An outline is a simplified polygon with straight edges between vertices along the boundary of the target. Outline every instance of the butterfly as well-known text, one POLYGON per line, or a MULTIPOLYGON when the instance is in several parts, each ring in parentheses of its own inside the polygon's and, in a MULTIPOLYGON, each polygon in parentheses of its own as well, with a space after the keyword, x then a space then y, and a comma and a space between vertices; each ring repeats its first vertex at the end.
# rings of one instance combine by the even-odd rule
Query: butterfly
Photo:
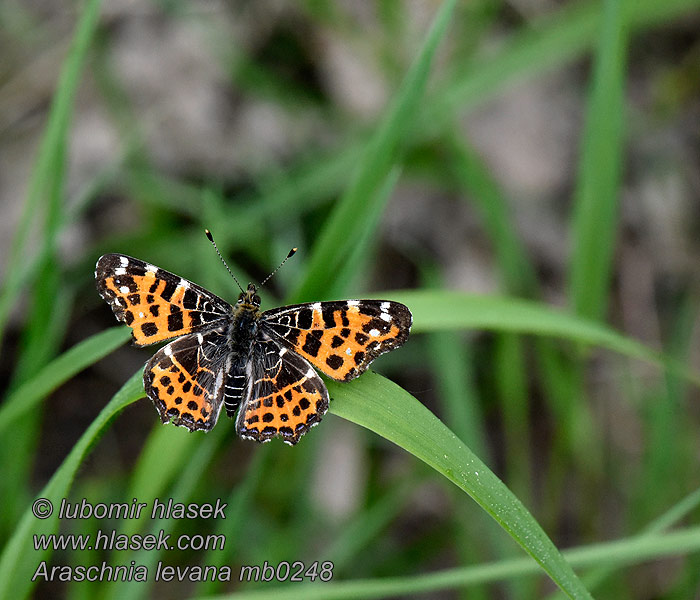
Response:
POLYGON ((329 406, 329 395, 324 383, 313 367, 335 380, 349 381, 359 376, 375 358, 404 344, 410 333, 412 314, 404 304, 385 300, 352 300, 303 303, 261 311, 257 287, 250 283, 233 306, 204 288, 144 261, 121 254, 105 254, 97 262, 95 276, 99 293, 112 309, 117 319, 130 327, 135 345, 143 346, 174 339, 157 351, 144 367, 144 386, 146 394, 153 402, 163 422, 185 427, 192 431, 213 429, 224 406, 228 416, 236 419, 236 431, 241 438, 264 442, 278 436, 291 445, 296 444, 309 429, 319 423, 329 406))

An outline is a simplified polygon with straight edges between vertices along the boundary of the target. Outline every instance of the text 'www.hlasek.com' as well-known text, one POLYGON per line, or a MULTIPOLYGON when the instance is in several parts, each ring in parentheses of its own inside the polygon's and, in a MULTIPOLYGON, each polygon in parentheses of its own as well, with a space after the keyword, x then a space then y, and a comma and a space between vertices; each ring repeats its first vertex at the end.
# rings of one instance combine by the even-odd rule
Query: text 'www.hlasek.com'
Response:
MULTIPOLYGON (((162 500, 156 498, 152 503, 133 501, 126 503, 91 503, 85 499, 75 502, 60 500, 57 517, 61 521, 94 519, 108 523, 149 519, 155 524, 149 533, 126 533, 110 527, 99 528, 94 533, 36 533, 33 537, 34 550, 38 552, 89 552, 92 558, 97 553, 111 553, 108 560, 79 564, 54 564, 46 560, 39 561, 31 581, 197 581, 289 582, 331 581, 333 575, 333 563, 329 561, 284 561, 254 565, 242 565, 236 569, 228 565, 184 565, 178 560, 172 565, 166 560, 119 560, 120 552, 161 552, 200 551, 211 557, 226 548, 226 535, 222 533, 201 534, 195 533, 182 533, 175 535, 165 530, 170 521, 191 520, 225 520, 227 504, 218 499, 213 503, 178 503, 171 498, 162 500)), ((39 498, 32 504, 32 513, 39 520, 49 519, 54 514, 54 503, 45 498, 39 498)))

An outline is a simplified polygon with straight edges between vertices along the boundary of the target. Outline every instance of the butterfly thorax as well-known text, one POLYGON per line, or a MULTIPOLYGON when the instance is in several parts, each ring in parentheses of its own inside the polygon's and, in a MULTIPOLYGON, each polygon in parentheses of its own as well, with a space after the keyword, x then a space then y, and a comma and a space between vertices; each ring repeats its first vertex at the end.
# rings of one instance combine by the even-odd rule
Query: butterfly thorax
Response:
POLYGON ((259 309, 260 303, 260 299, 253 284, 249 284, 247 291, 241 294, 237 303, 233 306, 231 322, 229 326, 228 333, 229 346, 239 354, 249 356, 253 344, 257 337, 258 333, 258 324, 261 313, 259 309))

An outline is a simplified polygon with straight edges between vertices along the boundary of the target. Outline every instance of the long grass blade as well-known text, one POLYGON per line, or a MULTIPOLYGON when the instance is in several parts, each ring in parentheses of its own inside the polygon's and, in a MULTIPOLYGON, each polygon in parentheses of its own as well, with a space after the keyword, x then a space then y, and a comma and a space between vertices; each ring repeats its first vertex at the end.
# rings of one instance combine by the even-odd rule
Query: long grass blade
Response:
POLYGON ((433 58, 439 42, 444 36, 456 3, 454 0, 446 0, 441 6, 437 14, 415 61, 409 70, 398 93, 368 144, 352 182, 327 221, 314 248, 308 267, 308 275, 292 295, 292 301, 298 301, 321 298, 324 291, 331 285, 336 274, 342 267, 346 256, 352 252, 355 241, 367 227, 365 220, 373 214, 368 205, 376 201, 376 196, 398 158, 403 145, 408 138, 424 93, 433 58))
POLYGON ((39 402, 54 390, 81 371, 109 354, 118 347, 124 344, 130 337, 130 333, 127 327, 115 327, 99 333, 81 342, 65 352, 48 364, 8 396, 0 408, 0 434, 28 412, 36 409, 39 402))
MULTIPOLYGON (((200 600, 222 600, 233 597, 237 600, 274 600, 283 596, 286 600, 349 600, 357 598, 388 598, 471 586, 479 584, 536 574, 540 567, 530 559, 519 558, 413 576, 372 579, 314 585, 281 586, 257 591, 240 592, 234 595, 209 596, 200 600)), ((639 545, 636 539, 627 539, 563 551, 563 555, 572 566, 583 567, 610 561, 622 566, 641 562, 656 558, 700 552, 700 526, 648 538, 643 545, 639 545)))
POLYGON ((374 373, 370 373, 357 380, 341 386, 336 383, 329 384, 329 391, 335 400, 331 405, 331 412, 365 427, 391 441, 432 467, 468 494, 513 537, 516 542, 537 561, 557 585, 572 598, 591 598, 588 593, 552 542, 524 506, 472 451, 461 442, 445 425, 417 400, 395 384, 374 373))
POLYGON ((605 0, 603 9, 601 37, 597 51, 583 141, 579 178, 575 195, 575 206, 573 226, 573 252, 570 276, 570 303, 577 314, 592 319, 603 319, 605 315, 617 228, 617 213, 622 161, 624 106, 624 89, 626 58, 627 28, 625 20, 625 5, 623 0, 605 0))
POLYGON ((56 533, 59 527, 58 510, 62 499, 66 497, 77 471, 87 454, 120 411, 143 395, 142 374, 140 370, 130 378, 95 419, 78 441, 49 482, 36 497, 48 499, 53 504, 53 512, 50 517, 42 520, 36 518, 32 513, 31 506, 27 508, 12 536, 0 556, 0 598, 23 598, 27 596, 34 584, 32 578, 42 559, 46 560, 48 553, 34 552, 32 535, 56 533))

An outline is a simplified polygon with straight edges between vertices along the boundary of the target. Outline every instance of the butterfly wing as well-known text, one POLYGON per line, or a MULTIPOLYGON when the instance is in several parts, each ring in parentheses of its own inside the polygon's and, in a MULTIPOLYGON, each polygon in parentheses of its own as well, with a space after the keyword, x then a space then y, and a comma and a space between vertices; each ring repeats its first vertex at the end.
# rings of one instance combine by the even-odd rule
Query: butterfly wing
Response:
POLYGON ((303 434, 320 421, 329 404, 328 393, 322 380, 305 359, 281 346, 276 341, 264 336, 253 346, 253 358, 248 364, 247 392, 237 418, 236 429, 239 437, 265 442, 277 436, 282 437, 285 442, 292 445, 297 443, 303 434))
POLYGON ((232 308, 228 303, 205 289, 178 276, 140 260, 120 254, 106 254, 98 260, 95 273, 99 293, 109 304, 118 320, 131 327, 134 340, 137 345, 147 345, 217 326, 217 322, 228 319, 232 308))
POLYGON ((226 350, 225 327, 202 333, 190 334, 173 341, 156 352, 146 365, 144 373, 144 385, 146 393, 153 402, 163 422, 186 427, 190 430, 210 430, 216 423, 225 398, 226 364, 226 350))
POLYGON ((405 305, 396 302, 380 300, 350 300, 312 303, 286 306, 264 312, 261 317, 261 328, 270 337, 285 347, 300 355, 329 377, 341 381, 348 381, 360 375, 376 357, 400 346, 408 339, 412 322, 411 312, 405 305))

